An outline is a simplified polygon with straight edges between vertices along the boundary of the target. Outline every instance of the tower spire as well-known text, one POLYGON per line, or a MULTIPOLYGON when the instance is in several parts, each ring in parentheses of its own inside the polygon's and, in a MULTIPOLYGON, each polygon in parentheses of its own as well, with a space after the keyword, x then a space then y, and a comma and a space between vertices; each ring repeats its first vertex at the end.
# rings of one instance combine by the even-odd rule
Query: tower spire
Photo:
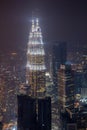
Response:
POLYGON ((34 23, 34 19, 32 19, 32 32, 34 32, 34 27, 35 27, 34 23))
POLYGON ((39 24, 39 20, 40 19, 36 18, 36 23, 37 27, 39 24))

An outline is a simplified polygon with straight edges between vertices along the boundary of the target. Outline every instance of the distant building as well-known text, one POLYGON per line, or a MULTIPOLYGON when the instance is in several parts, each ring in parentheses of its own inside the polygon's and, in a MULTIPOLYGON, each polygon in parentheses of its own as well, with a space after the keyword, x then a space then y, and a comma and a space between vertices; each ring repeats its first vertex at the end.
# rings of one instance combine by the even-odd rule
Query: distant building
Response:
POLYGON ((30 32, 28 46, 27 55, 27 59, 26 74, 26 82, 30 87, 31 85, 31 93, 29 95, 37 97, 43 97, 45 94, 45 74, 46 70, 45 63, 45 57, 44 44, 42 38, 41 28, 40 28, 38 19, 34 19, 36 20, 32 20, 32 27, 30 32))
POLYGON ((77 130, 77 124, 75 123, 68 123, 67 126, 67 130, 77 130))
POLYGON ((87 55, 83 55, 82 60, 83 72, 83 88, 87 88, 87 55))
POLYGON ((87 107, 85 108, 84 106, 82 110, 79 110, 79 109, 75 111, 75 108, 73 112, 67 111, 63 112, 65 113, 62 112, 61 114, 62 128, 61 130, 87 130, 87 107), (72 117, 71 115, 72 112, 72 117))
POLYGON ((82 98, 86 98, 87 100, 87 88, 81 88, 81 96, 82 98))
POLYGON ((78 65, 77 69, 73 72, 75 72, 74 76, 75 88, 75 94, 81 94, 81 90, 83 86, 83 69, 81 64, 79 65, 78 65))
POLYGON ((0 130, 3 130, 3 124, 4 123, 0 122, 0 130))
POLYGON ((21 85, 20 83, 19 90, 19 94, 29 95, 27 94, 29 94, 29 90, 30 86, 29 86, 24 83, 22 83, 21 85))
POLYGON ((52 69, 53 73, 53 81, 55 89, 55 93, 57 97, 58 92, 57 94, 58 88, 58 82, 57 77, 58 79, 58 68, 59 70, 61 63, 63 66, 66 62, 67 58, 67 46, 66 42, 55 42, 53 45, 52 50, 52 54, 53 52, 52 57, 53 55, 52 60, 52 65, 53 63, 52 67, 53 65, 53 71, 52 69))
POLYGON ((74 73, 72 69, 71 70, 71 65, 61 65, 61 66, 58 72, 58 100, 60 108, 65 109, 63 108, 67 108, 72 109, 74 106, 74 73))
POLYGON ((4 86, 6 86, 5 82, 3 78, 0 78, 0 116, 3 116, 3 112, 6 108, 5 107, 6 102, 5 100, 5 96, 6 92, 5 94, 6 87, 4 86))

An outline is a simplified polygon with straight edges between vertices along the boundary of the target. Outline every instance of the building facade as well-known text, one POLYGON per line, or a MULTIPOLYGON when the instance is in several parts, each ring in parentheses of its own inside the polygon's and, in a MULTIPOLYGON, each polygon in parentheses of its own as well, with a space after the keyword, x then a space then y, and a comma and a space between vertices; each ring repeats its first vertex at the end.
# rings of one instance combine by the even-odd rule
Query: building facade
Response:
POLYGON ((75 71, 74 69, 75 73, 74 75, 75 77, 75 94, 81 94, 81 90, 83 86, 83 75, 84 77, 83 73, 83 69, 81 64, 77 65, 77 67, 75 71))
POLYGON ((60 107, 60 108, 64 108, 62 109, 66 108, 71 109, 69 110, 73 109, 74 105, 74 74, 72 70, 70 65, 61 65, 61 66, 58 72, 59 76, 58 74, 58 87, 59 85, 58 92, 58 99, 60 107))
POLYGON ((38 130, 51 130, 51 98, 49 97, 44 97, 46 98, 42 98, 38 99, 38 130))
POLYGON ((17 125, 18 125, 17 128, 19 130, 29 130, 29 129, 33 130, 37 130, 36 127, 37 122, 36 121, 36 99, 30 97, 26 95, 19 95, 17 96, 18 102, 18 112, 17 125))
POLYGON ((21 94, 23 95, 19 95, 17 96, 18 102, 18 111, 17 126, 18 130, 51 130, 51 99, 50 97, 38 98, 39 99, 35 98, 25 95, 21 94))
POLYGON ((53 59, 52 57, 53 61, 52 59, 53 65, 53 74, 54 84, 57 85, 56 81, 57 82, 56 78, 57 80, 57 76, 58 68, 59 70, 61 63, 63 66, 66 62, 67 58, 67 52, 66 48, 67 50, 67 46, 66 42, 55 42, 53 45, 52 49, 53 55, 53 59))
POLYGON ((54 42, 52 49, 52 67, 53 81, 54 86, 55 90, 54 88, 55 93, 55 97, 57 97, 54 99, 58 101, 58 79, 57 81, 58 77, 58 68, 59 70, 61 63, 63 66, 66 62, 67 56, 67 46, 66 42, 54 42))
POLYGON ((26 82, 30 87, 31 85, 30 89, 30 93, 28 93, 32 96, 39 97, 43 97, 45 94, 45 69, 46 71, 45 64, 45 57, 44 44, 42 38, 41 28, 40 28, 38 19, 34 19, 36 20, 32 20, 32 25, 29 37, 29 39, 27 53, 27 59, 26 74, 26 82))

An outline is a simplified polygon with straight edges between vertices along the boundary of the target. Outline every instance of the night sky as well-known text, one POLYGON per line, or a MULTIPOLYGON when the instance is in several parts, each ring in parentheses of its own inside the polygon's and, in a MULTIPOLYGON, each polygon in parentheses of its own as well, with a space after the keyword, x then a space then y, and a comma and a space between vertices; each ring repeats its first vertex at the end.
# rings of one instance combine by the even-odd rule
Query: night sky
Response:
POLYGON ((87 43, 87 0, 4 0, 0 1, 0 49, 2 49, 2 51, 7 50, 13 50, 21 48, 23 48, 27 45, 29 32, 30 32, 31 23, 32 15, 32 11, 40 20, 40 25, 42 29, 43 39, 46 44, 52 43, 52 41, 65 41, 69 43, 70 42, 76 42, 87 43))

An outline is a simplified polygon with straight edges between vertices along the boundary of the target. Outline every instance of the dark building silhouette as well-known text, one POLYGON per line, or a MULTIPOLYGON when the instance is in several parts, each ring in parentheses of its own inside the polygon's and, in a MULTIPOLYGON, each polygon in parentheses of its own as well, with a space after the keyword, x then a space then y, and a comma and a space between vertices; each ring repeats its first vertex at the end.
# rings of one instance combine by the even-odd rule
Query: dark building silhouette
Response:
POLYGON ((18 102, 18 121, 17 119, 18 126, 18 130, 36 130, 36 99, 30 97, 26 95, 19 95, 17 96, 18 102))
POLYGON ((53 45, 52 49, 53 55, 52 61, 53 65, 53 81, 55 88, 55 92, 57 96, 58 88, 58 81, 57 83, 58 79, 57 81, 58 75, 58 69, 59 69, 61 64, 64 65, 66 63, 67 59, 67 43, 65 42, 55 42, 53 45))
POLYGON ((61 114, 60 118, 61 116, 62 125, 62 129, 60 130, 86 130, 87 129, 87 106, 85 107, 84 105, 82 109, 83 110, 79 110, 79 109, 75 111, 75 108, 74 111, 70 112, 72 111, 67 111, 67 109, 63 112, 61 112, 60 116, 61 114))
POLYGON ((67 60, 67 43, 65 42, 55 42, 53 45, 52 49, 53 55, 53 71, 56 72, 59 68, 61 63, 63 66, 67 60))
POLYGON ((81 89, 83 85, 83 70, 79 69, 75 71, 75 94, 81 94, 81 89))
POLYGON ((49 97, 40 98, 36 98, 30 97, 26 95, 19 95, 17 96, 18 102, 18 121, 17 119, 18 126, 18 130, 51 130, 51 98, 49 97))
POLYGON ((38 99, 38 130, 51 130, 51 98, 49 97, 44 98, 38 99))
POLYGON ((4 123, 0 122, 0 130, 3 130, 3 124, 4 123))

